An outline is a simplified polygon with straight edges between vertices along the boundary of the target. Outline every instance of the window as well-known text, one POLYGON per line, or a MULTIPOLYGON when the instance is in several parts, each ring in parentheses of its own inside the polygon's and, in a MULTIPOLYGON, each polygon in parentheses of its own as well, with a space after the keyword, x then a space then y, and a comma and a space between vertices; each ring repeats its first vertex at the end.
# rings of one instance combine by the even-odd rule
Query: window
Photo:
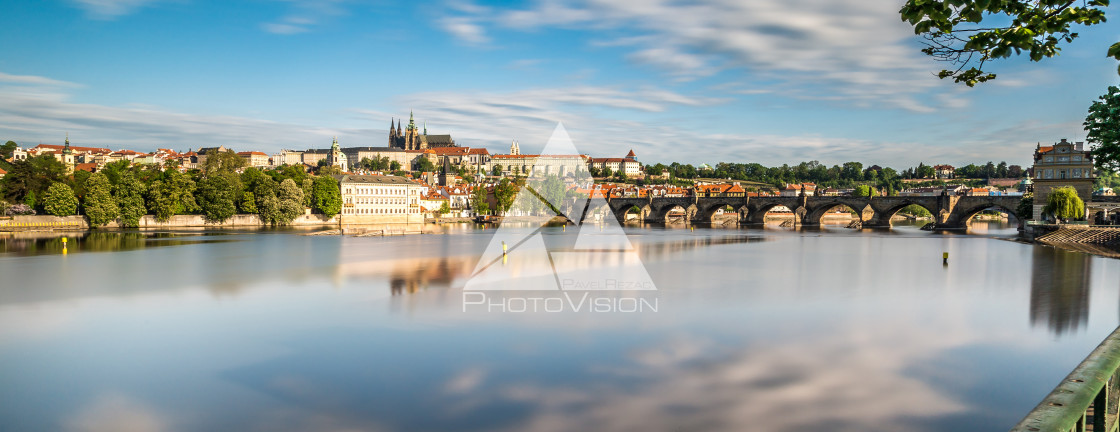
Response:
POLYGON ((1060 156, 1058 159, 1059 162, 1067 162, 1069 161, 1069 157, 1067 156, 1060 156))
POLYGON ((1072 177, 1075 178, 1080 178, 1081 176, 1081 170, 1079 169, 1073 169, 1072 172, 1072 177))
POLYGON ((1048 179, 1052 179, 1053 177, 1053 171, 1052 169, 1049 169, 1045 170, 1045 178, 1048 179))
POLYGON ((1081 159, 1082 159, 1080 155, 1074 155, 1073 157, 1072 155, 1072 160, 1075 161, 1081 161, 1081 159))
POLYGON ((1051 162, 1053 161, 1053 157, 1051 156, 1046 156, 1042 159, 1046 162, 1051 162))

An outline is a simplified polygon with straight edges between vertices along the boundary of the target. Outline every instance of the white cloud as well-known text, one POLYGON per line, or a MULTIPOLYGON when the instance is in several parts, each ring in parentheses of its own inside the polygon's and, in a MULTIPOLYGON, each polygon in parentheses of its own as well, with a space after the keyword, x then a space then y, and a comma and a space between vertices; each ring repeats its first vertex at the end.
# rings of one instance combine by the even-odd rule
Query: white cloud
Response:
POLYGON ((98 19, 113 19, 119 16, 126 15, 134 12, 147 4, 154 3, 159 0, 73 0, 77 6, 85 10, 90 17, 98 19))
POLYGON ((67 131, 78 145, 150 151, 160 147, 182 150, 221 143, 239 150, 274 152, 281 148, 327 147, 331 136, 337 135, 344 146, 383 146, 386 142, 385 120, 399 116, 407 106, 413 108, 421 121, 426 119, 430 133, 451 133, 459 144, 505 152, 511 139, 518 139, 526 153, 546 142, 557 122, 562 120, 581 151, 598 156, 620 156, 633 148, 644 162, 714 163, 723 161, 756 162, 770 166, 816 159, 828 165, 855 160, 903 169, 920 161, 955 164, 991 160, 1014 160, 1003 151, 1008 143, 1034 144, 1038 137, 1055 136, 1077 129, 1075 124, 1055 124, 1037 121, 997 128, 982 119, 953 122, 936 135, 923 138, 921 142, 888 142, 821 135, 800 131, 784 135, 720 132, 688 118, 686 110, 726 103, 724 98, 693 96, 656 87, 602 87, 538 88, 504 92, 434 92, 400 95, 393 102, 401 111, 351 107, 351 116, 334 125, 290 124, 259 118, 182 113, 156 106, 110 106, 75 102, 68 90, 78 85, 43 77, 0 74, 0 135, 26 145, 59 142, 67 131))
POLYGON ((282 0, 291 4, 289 13, 274 22, 261 23, 260 28, 266 32, 283 35, 292 35, 311 31, 314 27, 330 18, 347 14, 344 4, 349 0, 282 0))
POLYGON ((682 3, 670 0, 626 1, 590 0, 541 0, 524 9, 500 10, 485 9, 459 13, 447 19, 470 21, 472 38, 485 38, 484 26, 509 30, 528 31, 551 27, 584 29, 601 33, 596 46, 633 46, 630 61, 653 66, 679 79, 699 78, 712 75, 725 68, 742 68, 758 79, 788 82, 782 93, 796 98, 851 101, 868 107, 886 103, 894 107, 923 112, 934 109, 929 102, 923 102, 926 92, 940 85, 929 73, 935 68, 913 45, 913 31, 898 18, 898 4, 892 1, 832 0, 732 1, 728 0, 682 3))

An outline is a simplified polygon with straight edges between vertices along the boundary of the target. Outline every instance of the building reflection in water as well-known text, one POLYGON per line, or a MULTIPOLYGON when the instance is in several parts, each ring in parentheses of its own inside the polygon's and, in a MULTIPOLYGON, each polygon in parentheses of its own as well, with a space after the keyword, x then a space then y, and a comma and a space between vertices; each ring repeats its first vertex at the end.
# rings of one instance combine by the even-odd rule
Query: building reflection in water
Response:
POLYGON ((1030 320, 1033 326, 1045 323, 1055 335, 1075 331, 1086 324, 1088 317, 1089 296, 1091 276, 1091 255, 1049 247, 1035 247, 1033 253, 1030 307, 1030 320))

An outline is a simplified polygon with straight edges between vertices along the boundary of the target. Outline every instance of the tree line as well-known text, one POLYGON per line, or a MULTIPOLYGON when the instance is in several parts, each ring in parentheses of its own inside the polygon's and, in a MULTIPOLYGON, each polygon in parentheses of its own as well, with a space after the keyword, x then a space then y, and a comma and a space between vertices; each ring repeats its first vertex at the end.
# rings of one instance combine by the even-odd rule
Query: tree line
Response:
MULTIPOLYGON (((923 163, 900 172, 892 168, 873 165, 866 167, 860 162, 847 162, 841 165, 826 166, 817 161, 808 161, 794 165, 784 164, 780 166, 768 167, 758 163, 737 163, 721 162, 712 167, 706 166, 696 167, 690 164, 672 163, 668 165, 659 163, 645 167, 646 173, 653 176, 669 175, 670 179, 695 179, 702 178, 725 179, 763 183, 779 188, 791 183, 812 182, 822 187, 843 188, 852 188, 858 185, 871 185, 886 191, 898 191, 903 189, 903 179, 933 179, 937 174, 934 167, 923 163)), ((994 178, 1018 178, 1027 174, 1021 166, 1008 164, 1002 161, 997 164, 990 162, 984 165, 971 164, 954 170, 954 177, 971 179, 994 178)))
POLYGON ((209 154, 200 168, 181 172, 174 161, 162 165, 133 163, 123 160, 107 164, 96 173, 78 170, 70 174, 62 162, 49 154, 7 163, 9 173, 0 180, 0 204, 8 215, 44 213, 59 216, 83 214, 89 218, 91 226, 102 226, 116 220, 124 227, 136 227, 143 215, 152 215, 162 223, 179 214, 200 214, 209 222, 222 222, 237 214, 258 214, 263 224, 275 226, 289 224, 307 208, 331 218, 342 210, 341 194, 336 180, 328 175, 311 176, 298 166, 284 166, 274 169, 245 168, 245 160, 233 152, 217 152, 209 154))

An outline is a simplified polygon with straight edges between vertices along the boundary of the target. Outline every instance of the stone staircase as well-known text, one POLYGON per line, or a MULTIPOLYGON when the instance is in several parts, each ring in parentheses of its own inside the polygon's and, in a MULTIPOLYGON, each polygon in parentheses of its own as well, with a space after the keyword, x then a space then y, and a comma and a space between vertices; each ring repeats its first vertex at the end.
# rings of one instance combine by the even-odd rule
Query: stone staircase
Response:
POLYGON ((1038 237, 1037 241, 1049 244, 1090 244, 1103 245, 1115 247, 1120 247, 1120 227, 1084 226, 1085 227, 1069 226, 1063 226, 1056 230, 1038 237))

